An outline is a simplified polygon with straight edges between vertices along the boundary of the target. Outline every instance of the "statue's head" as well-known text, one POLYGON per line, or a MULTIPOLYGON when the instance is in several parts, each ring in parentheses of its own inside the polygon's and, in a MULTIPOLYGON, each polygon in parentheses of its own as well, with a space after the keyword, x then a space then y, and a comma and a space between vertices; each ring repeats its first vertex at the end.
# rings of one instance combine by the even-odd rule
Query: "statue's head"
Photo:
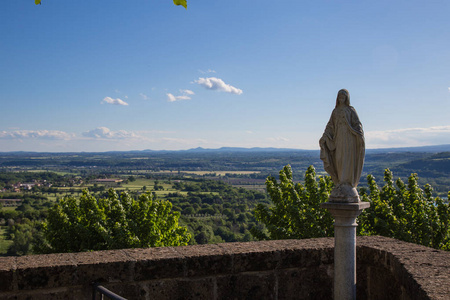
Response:
POLYGON ((347 106, 351 105, 350 104, 350 95, 348 91, 349 90, 344 89, 340 89, 337 95, 336 103, 336 107, 340 105, 341 104, 347 106))

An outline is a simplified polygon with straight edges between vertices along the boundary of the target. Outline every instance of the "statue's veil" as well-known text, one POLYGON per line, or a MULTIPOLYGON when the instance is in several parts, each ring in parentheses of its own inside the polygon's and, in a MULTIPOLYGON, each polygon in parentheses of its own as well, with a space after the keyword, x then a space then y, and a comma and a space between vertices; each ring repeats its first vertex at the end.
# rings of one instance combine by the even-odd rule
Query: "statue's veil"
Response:
POLYGON ((338 97, 340 93, 344 93, 346 96, 344 104, 347 106, 350 106, 350 96, 349 91, 345 89, 340 89, 342 90, 339 90, 337 95, 336 102, 336 108, 338 105, 338 97))

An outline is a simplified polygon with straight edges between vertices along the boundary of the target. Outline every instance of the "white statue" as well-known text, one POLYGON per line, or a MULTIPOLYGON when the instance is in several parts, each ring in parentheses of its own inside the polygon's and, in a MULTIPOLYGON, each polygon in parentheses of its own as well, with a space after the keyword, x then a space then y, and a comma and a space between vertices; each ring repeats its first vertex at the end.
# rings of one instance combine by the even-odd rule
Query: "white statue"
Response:
POLYGON ((324 168, 331 177, 335 186, 331 193, 329 202, 360 202, 359 197, 356 187, 359 182, 364 162, 365 150, 365 144, 362 126, 355 109, 350 104, 350 96, 347 90, 343 89, 338 92, 336 102, 336 106, 332 113, 323 135, 319 142, 321 150, 320 157, 324 164, 324 168))

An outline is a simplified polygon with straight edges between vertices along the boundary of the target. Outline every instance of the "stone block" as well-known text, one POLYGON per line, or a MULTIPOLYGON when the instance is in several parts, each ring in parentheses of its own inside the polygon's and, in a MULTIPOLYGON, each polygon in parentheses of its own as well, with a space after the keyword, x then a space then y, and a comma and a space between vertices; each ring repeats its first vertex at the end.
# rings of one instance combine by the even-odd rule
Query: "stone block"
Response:
MULTIPOLYGON (((143 289, 141 287, 138 283, 128 282, 126 283, 109 283, 101 284, 103 287, 120 296, 125 298, 129 300, 136 299, 145 299, 146 293, 147 292, 143 289)), ((101 299, 100 296, 99 298, 100 294, 98 291, 96 295, 96 299, 101 299)), ((105 296, 104 298, 109 300, 109 298, 105 296)), ((92 299, 92 293, 91 295, 90 299, 91 297, 92 299)))
POLYGON ((49 300, 47 299, 56 300, 72 300, 89 299, 93 296, 87 298, 82 294, 80 290, 70 289, 71 290, 66 289, 54 291, 56 290, 41 290, 37 292, 35 291, 24 292, 13 295, 2 295, 1 298, 3 300, 49 300))
POLYGON ((260 300, 267 299, 276 299, 276 277, 274 272, 252 272, 250 273, 246 273, 222 276, 217 277, 217 299, 240 299, 244 300, 256 299, 260 300))
POLYGON ((16 268, 16 257, 0 257, 0 292, 8 291, 12 291, 14 288, 14 271, 16 268))
POLYGON ((295 268, 313 267, 317 267, 324 264, 325 265, 333 264, 334 260, 334 253, 333 248, 315 249, 289 249, 289 248, 281 252, 281 259, 280 268, 290 268, 297 267, 295 268))
POLYGON ((184 276, 185 260, 183 255, 174 250, 174 247, 160 247, 156 248, 136 249, 129 249, 125 250, 128 256, 135 260, 134 271, 134 281, 142 281, 155 279, 183 277, 184 276))
POLYGON ((364 300, 368 299, 368 282, 367 278, 368 274, 368 270, 369 266, 367 265, 362 264, 357 261, 357 266, 356 264, 357 270, 357 274, 356 272, 357 277, 356 282, 356 291, 357 299, 360 300, 364 300))
POLYGON ((333 289, 332 265, 325 266, 297 269, 287 269, 278 271, 278 299, 333 299, 333 289))
POLYGON ((74 285, 77 280, 76 271, 77 267, 73 259, 73 254, 50 254, 46 255, 39 255, 18 257, 17 260, 16 278, 19 291, 20 290, 28 290, 43 289, 63 287, 74 285))
POLYGON ((140 288, 146 292, 140 299, 147 299, 170 300, 176 299, 191 300, 206 300, 215 299, 214 295, 215 291, 214 285, 215 287, 214 279, 210 278, 200 278, 192 279, 184 278, 186 279, 166 280, 155 280, 141 284, 142 288, 140 288))
POLYGON ((83 285, 92 284, 93 282, 103 284, 103 283, 123 281, 128 282, 133 281, 134 277, 134 270, 135 260, 126 254, 125 250, 109 250, 107 251, 101 251, 76 253, 74 256, 74 261, 77 265, 76 271, 74 274, 74 284, 79 284, 83 285))
POLYGON ((396 279, 386 268, 380 267, 372 267, 374 266, 368 268, 367 280, 369 284, 368 287, 368 299, 393 299, 391 300, 401 299, 402 291, 401 291, 399 282, 396 279))
POLYGON ((175 248, 176 251, 184 257, 186 267, 184 276, 188 277, 201 276, 212 276, 220 274, 226 274, 232 272, 232 259, 225 249, 216 245, 194 245, 196 246, 191 246, 175 248))
POLYGON ((220 247, 224 249, 227 253, 231 253, 233 262, 232 271, 233 273, 273 270, 277 268, 280 260, 280 251, 277 250, 273 243, 268 243, 262 242, 260 243, 231 243, 219 244, 220 247))

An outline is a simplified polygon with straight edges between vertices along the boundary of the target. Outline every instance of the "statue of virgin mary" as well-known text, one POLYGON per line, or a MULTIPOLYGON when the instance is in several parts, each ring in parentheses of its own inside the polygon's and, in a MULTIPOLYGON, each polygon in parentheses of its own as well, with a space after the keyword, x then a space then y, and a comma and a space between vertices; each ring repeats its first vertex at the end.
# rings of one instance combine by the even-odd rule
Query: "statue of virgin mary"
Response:
POLYGON ((335 106, 322 137, 319 142, 320 146, 320 157, 324 164, 325 171, 330 175, 335 186, 330 195, 329 202, 359 202, 360 200, 356 187, 359 182, 364 162, 365 150, 365 145, 363 129, 356 111, 350 104, 350 96, 347 90, 341 89, 338 93, 335 106))

